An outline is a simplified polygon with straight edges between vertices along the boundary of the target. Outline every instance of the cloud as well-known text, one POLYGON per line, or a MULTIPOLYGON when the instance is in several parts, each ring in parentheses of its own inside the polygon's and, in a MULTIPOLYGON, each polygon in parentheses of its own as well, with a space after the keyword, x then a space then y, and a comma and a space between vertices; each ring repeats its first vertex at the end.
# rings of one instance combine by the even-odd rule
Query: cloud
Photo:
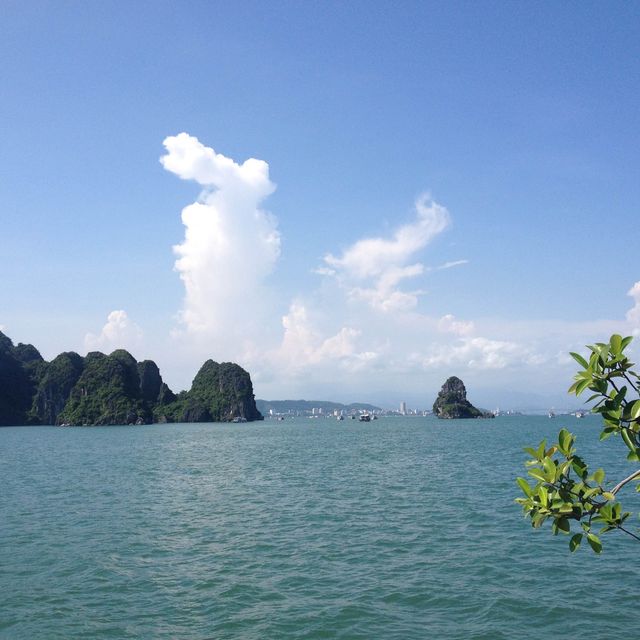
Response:
POLYGON ((87 351, 98 350, 109 352, 115 349, 121 348, 134 351, 142 346, 143 333, 139 326, 130 320, 127 314, 124 310, 115 310, 109 313, 106 323, 98 335, 87 333, 84 340, 84 344, 87 351))
POLYGON ((225 352, 229 345, 247 340, 260 326, 258 315, 266 296, 265 281, 274 268, 280 254, 280 236, 275 218, 260 207, 262 201, 274 191, 277 186, 269 179, 269 167, 266 162, 251 158, 240 164, 204 145, 196 138, 185 133, 165 138, 164 143, 167 153, 160 160, 164 168, 185 180, 193 180, 204 188, 197 201, 185 207, 182 212, 185 234, 183 242, 173 247, 177 257, 175 268, 184 284, 185 290, 183 305, 179 317, 181 326, 188 334, 197 335, 210 341, 210 348, 215 353, 225 352))
POLYGON ((469 263, 469 261, 465 259, 461 259, 463 260, 459 260, 447 262, 437 267, 436 270, 444 270, 458 266, 460 266, 465 265, 469 263))
POLYGON ((408 310, 416 306, 418 296, 424 294, 422 290, 402 291, 399 287, 402 281, 421 275, 425 272, 424 264, 418 263, 408 264, 414 256, 449 225, 449 214, 446 208, 431 200, 424 194, 415 203, 416 218, 414 222, 400 227, 391 238, 367 238, 359 240, 349 247, 339 257, 329 253, 323 258, 326 266, 319 268, 317 272, 335 276, 347 290, 352 299, 366 301, 372 308, 387 312, 408 310))
POLYGON ((517 343, 509 341, 494 340, 483 337, 474 337, 470 338, 463 338, 451 345, 440 345, 433 348, 430 353, 421 358, 422 367, 427 368, 453 366, 484 370, 501 369, 520 364, 540 364, 541 360, 539 356, 532 354, 530 350, 517 343))
POLYGON ((441 332, 452 333, 461 336, 471 334, 474 330, 474 323, 471 321, 465 321, 457 320, 451 313, 441 317, 438 323, 438 328, 441 332))
POLYGON ((327 337, 322 336, 313 326, 306 306, 300 302, 293 302, 290 307, 289 311, 282 319, 282 324, 284 331, 282 342, 275 354, 275 359, 284 363, 289 370, 299 370, 329 363, 333 363, 352 370, 361 368, 365 363, 374 361, 379 355, 372 351, 362 352, 357 351, 356 343, 362 332, 351 327, 343 327, 334 335, 327 337))
POLYGON ((640 328, 640 281, 637 281, 626 294, 634 299, 634 305, 626 314, 626 320, 631 323, 637 328, 640 328))

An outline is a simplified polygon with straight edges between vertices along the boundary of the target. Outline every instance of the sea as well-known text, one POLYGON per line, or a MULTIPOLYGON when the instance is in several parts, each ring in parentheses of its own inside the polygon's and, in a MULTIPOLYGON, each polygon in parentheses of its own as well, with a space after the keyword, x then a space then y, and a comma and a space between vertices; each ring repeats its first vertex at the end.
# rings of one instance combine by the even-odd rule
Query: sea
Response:
MULTIPOLYGON (((383 418, 369 423, 301 418, 242 424, 198 424, 76 428, 16 427, 0 428, 0 639, 280 639, 536 639, 544 637, 633 638, 640 628, 638 543, 618 531, 604 536, 604 552, 598 557, 586 546, 570 554, 567 536, 532 529, 513 500, 520 494, 514 478, 526 474, 522 447, 553 438, 563 426, 577 434, 577 447, 593 468, 605 467, 614 482, 632 472, 623 444, 614 439, 599 443, 599 417, 504 416, 491 420, 440 421, 432 417, 383 418)), ((638 494, 629 486, 621 502, 631 511, 640 509, 638 494)))

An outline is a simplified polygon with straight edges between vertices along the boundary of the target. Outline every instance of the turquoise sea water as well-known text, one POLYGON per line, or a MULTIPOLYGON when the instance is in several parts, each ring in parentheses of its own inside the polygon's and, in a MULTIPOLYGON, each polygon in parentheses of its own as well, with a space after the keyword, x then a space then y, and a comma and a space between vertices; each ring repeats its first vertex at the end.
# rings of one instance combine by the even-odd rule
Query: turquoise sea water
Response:
MULTIPOLYGON (((513 479, 522 474, 523 448, 567 425, 575 432, 585 456, 621 476, 632 469, 617 459, 624 446, 613 442, 597 445, 598 418, 505 417, 490 421, 438 421, 432 418, 383 419, 370 423, 308 419, 235 425, 170 425, 58 429, 50 427, 0 429, 0 638, 33 640, 41 638, 284 639, 366 638, 519 639, 556 636, 600 638, 634 637, 640 621, 637 600, 640 577, 637 542, 611 533, 599 558, 586 549, 570 555, 566 537, 531 530, 513 501, 518 492, 513 479)), ((631 489, 627 506, 638 509, 638 499, 631 489)))

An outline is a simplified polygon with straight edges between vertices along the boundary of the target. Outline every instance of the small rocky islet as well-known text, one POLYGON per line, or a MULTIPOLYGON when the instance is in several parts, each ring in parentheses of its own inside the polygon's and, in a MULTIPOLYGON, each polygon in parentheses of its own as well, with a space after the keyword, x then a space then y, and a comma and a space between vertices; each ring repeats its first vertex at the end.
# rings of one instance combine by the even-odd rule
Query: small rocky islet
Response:
POLYGON ((206 361, 195 376, 190 390, 174 394, 163 380, 156 364, 150 360, 139 362, 126 350, 119 349, 108 355, 100 352, 91 352, 84 357, 74 352, 64 352, 48 363, 34 346, 27 344, 14 345, 10 338, 0 331, 0 425, 112 425, 175 422, 206 422, 251 421, 264 419, 256 406, 250 374, 236 364, 206 361))
POLYGON ((462 419, 491 418, 495 417, 492 413, 480 410, 471 404, 467 399, 465 386, 462 380, 456 376, 452 376, 447 379, 443 385, 433 405, 433 413, 437 418, 444 419, 462 419))

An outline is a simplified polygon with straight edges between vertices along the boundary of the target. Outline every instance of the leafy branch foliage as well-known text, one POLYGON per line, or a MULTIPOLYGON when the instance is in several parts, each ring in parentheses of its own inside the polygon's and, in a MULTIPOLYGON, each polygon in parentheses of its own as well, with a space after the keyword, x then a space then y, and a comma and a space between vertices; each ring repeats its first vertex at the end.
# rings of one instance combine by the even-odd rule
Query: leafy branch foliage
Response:
MULTIPOLYGON (((576 551, 585 536, 593 552, 600 553, 602 549, 601 534, 611 531, 619 530, 640 541, 640 537, 628 529, 626 522, 631 513, 623 511, 617 495, 622 488, 635 480, 640 482, 640 468, 613 486, 607 487, 603 468, 590 473, 587 463, 576 453, 574 435, 563 428, 559 433, 557 442, 548 447, 545 439, 535 448, 524 448, 531 458, 527 461, 528 475, 535 483, 521 476, 516 480, 525 496, 516 499, 534 528, 540 528, 546 520, 550 521, 553 534, 570 534, 572 525, 580 525, 580 530, 572 535, 569 545, 571 551, 576 551)), ((631 368, 635 366, 624 353, 633 338, 613 334, 608 342, 588 346, 591 352, 588 360, 576 353, 570 353, 581 367, 569 392, 578 396, 587 389, 593 392, 586 402, 597 400, 591 411, 602 415, 603 423, 600 441, 615 435, 621 437, 628 449, 627 460, 640 463, 640 376, 631 368)), ((640 483, 635 489, 640 492, 640 483)))

